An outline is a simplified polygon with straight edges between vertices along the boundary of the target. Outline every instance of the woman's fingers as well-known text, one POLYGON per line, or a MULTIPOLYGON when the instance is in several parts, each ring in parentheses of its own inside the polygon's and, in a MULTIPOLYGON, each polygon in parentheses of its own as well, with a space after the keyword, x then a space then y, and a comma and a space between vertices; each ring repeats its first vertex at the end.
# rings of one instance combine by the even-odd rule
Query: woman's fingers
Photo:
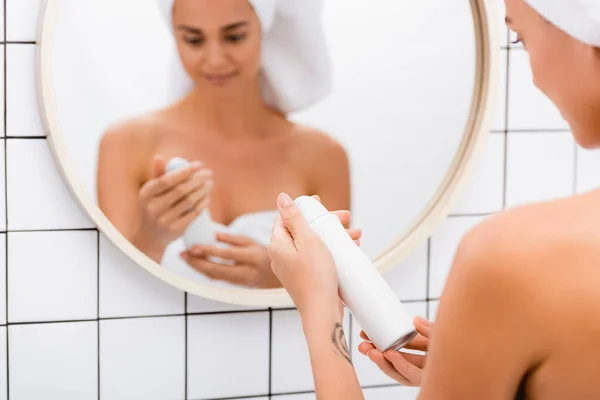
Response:
POLYGON ((217 235, 217 241, 235 246, 248 246, 254 243, 253 240, 245 236, 233 235, 225 233, 219 232, 217 235))
POLYGON ((388 360, 385 357, 380 351, 376 350, 372 350, 368 352, 367 357, 379 367, 386 375, 395 380, 401 384, 405 386, 415 386, 408 378, 404 376, 398 371, 396 369, 392 363, 388 360))
POLYGON ((191 163, 186 167, 179 170, 167 173, 146 183, 142 188, 140 194, 146 198, 151 198, 157 196, 166 192, 176 185, 190 178, 191 176, 202 168, 202 163, 196 161, 191 163))
POLYGON ((190 250, 190 254, 197 258, 203 258, 214 257, 235 262, 237 264, 246 264, 250 262, 250 256, 247 251, 241 248, 236 248, 232 247, 224 248, 213 246, 195 246, 190 250))
POLYGON ((430 338, 434 323, 422 317, 416 317, 415 320, 415 326, 417 330, 422 336, 426 338, 430 338))
POLYGON ((417 357, 422 357, 424 356, 411 355, 392 350, 386 352, 383 355, 386 360, 390 362, 395 370, 404 378, 414 385, 421 385, 422 368, 415 365, 410 361, 416 361, 419 365, 424 366, 425 362, 417 357))
MULTIPOLYGON (((179 183, 160 196, 159 199, 163 207, 168 208, 179 205, 182 203, 188 202, 187 207, 190 207, 189 200, 185 200, 194 194, 197 195, 204 196, 209 193, 212 188, 213 183, 211 179, 213 174, 211 170, 205 169, 197 172, 188 179, 179 183)), ((183 204, 182 208, 185 210, 187 204, 183 204)))
POLYGON ((190 224, 208 207, 209 201, 209 197, 206 197, 201 201, 191 210, 185 214, 174 221, 170 223, 170 225, 174 231, 178 231, 186 227, 190 224))
POLYGON ((370 341, 370 340, 366 333, 362 330, 361 329, 360 336, 361 338, 365 340, 370 341))
POLYGON ((182 258, 193 268, 204 275, 213 280, 224 281, 234 284, 248 286, 252 281, 252 269, 245 266, 233 266, 214 263, 204 259, 195 257, 188 252, 182 253, 182 258))

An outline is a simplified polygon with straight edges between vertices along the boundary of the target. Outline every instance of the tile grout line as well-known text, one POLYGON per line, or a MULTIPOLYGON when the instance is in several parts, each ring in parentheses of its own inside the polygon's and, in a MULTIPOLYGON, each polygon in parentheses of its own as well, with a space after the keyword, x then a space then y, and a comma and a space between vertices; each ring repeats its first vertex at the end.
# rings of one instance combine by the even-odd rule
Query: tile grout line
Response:
MULTIPOLYGON (((4 112, 4 136, 7 137, 7 45, 3 44, 3 54, 4 58, 3 63, 3 69, 4 91, 3 95, 4 107, 3 114, 4 112)), ((8 270, 9 266, 8 259, 8 255, 9 251, 8 246, 8 234, 5 234, 5 265, 6 281, 5 286, 6 294, 6 322, 8 325, 9 299, 9 277, 8 270)), ((4 162, 5 209, 5 229, 8 230, 8 206, 7 161, 7 147, 8 143, 5 139, 4 144, 4 162)), ((10 399, 10 387, 9 354, 10 350, 9 345, 9 328, 7 324, 6 331, 6 393, 7 399, 10 399)), ((7 31, 7 9, 6 0, 4 0, 2 5, 3 9, 3 30, 4 38, 6 41, 7 31)))
POLYGON ((101 345, 100 312, 100 233, 101 232, 97 231, 97 290, 97 378, 98 400, 100 400, 101 396, 101 345))
MULTIPOLYGON (((511 50, 510 46, 507 50, 505 64, 506 62, 506 92, 504 102, 505 107, 504 122, 504 158, 503 189, 502 210, 506 209, 507 205, 508 179, 508 167, 509 125, 509 108, 510 86, 510 68, 511 50)), ((510 31, 507 32, 509 43, 510 41, 510 31)))
POLYGON ((269 355, 268 362, 268 396, 270 400, 272 393, 272 385, 273 377, 272 379, 273 350, 272 352, 273 346, 273 309, 269 307, 269 352, 268 357, 269 355))
POLYGON ((189 348, 188 343, 188 331, 189 327, 188 320, 188 293, 184 291, 184 396, 183 398, 187 400, 188 398, 188 352, 189 348))

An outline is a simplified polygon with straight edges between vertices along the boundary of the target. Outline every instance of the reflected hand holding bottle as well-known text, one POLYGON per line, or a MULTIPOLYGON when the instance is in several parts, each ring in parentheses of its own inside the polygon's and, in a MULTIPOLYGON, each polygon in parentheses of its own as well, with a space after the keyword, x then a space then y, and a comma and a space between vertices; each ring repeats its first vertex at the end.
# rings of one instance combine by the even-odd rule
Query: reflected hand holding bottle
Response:
MULTIPOLYGON (((426 361, 426 355, 414 354, 392 350, 389 350, 383 353, 375 348, 363 330, 360 335, 365 341, 360 344, 358 348, 361 353, 366 356, 373 362, 388 376, 405 386, 420 386, 422 381, 422 376, 426 361)), ((419 334, 405 347, 406 349, 427 352, 432 329, 433 329, 433 323, 421 317, 416 317, 414 323, 415 327, 419 334)))
POLYGON ((167 245, 182 235, 191 222, 202 213, 208 205, 212 186, 212 171, 205 167, 199 162, 193 162, 188 166, 179 170, 166 173, 166 161, 161 157, 157 156, 153 161, 152 170, 152 178, 143 185, 139 192, 139 202, 141 209, 141 220, 137 234, 133 241, 136 246, 150 257, 159 262, 167 245))
POLYGON ((253 288, 277 288, 282 286, 271 270, 267 248, 247 237, 222 233, 216 233, 217 241, 228 245, 227 247, 211 246, 201 246, 197 245, 186 251, 179 255, 194 269, 211 279, 222 281, 253 288), (215 257, 232 264, 219 263, 211 261, 215 257))

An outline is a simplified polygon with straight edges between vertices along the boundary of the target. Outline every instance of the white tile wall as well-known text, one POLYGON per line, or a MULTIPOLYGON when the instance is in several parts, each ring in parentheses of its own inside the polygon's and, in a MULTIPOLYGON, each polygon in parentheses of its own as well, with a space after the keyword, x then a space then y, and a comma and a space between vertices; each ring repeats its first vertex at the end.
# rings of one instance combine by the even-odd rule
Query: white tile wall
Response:
POLYGON ((95 399, 98 393, 98 331, 96 322, 76 322, 70 323, 36 324, 26 325, 13 325, 9 327, 9 387, 11 400, 48 399, 74 400, 95 399))
MULTIPOLYGON (((0 94, 0 106, 6 110, 0 116, 0 156, 7 159, 0 159, 0 267, 0 400, 9 400, 41 399, 196 399, 239 398, 295 400, 315 399, 306 346, 296 310, 249 312, 248 308, 219 304, 185 294, 161 282, 133 264, 98 232, 69 192, 47 146, 37 104, 34 80, 34 42, 40 0, 6 0, 7 20, 6 70, 0 84, 8 99, 0 94)), ((576 151, 567 126, 553 105, 533 86, 526 53, 518 46, 509 45, 506 28, 499 44, 502 65, 498 109, 482 157, 450 216, 415 253, 385 277, 401 299, 405 300, 415 314, 427 314, 433 319, 457 245, 464 233, 488 214, 525 202, 554 198, 600 187, 600 152, 576 151)), ((392 383, 356 351, 360 327, 355 320, 346 330, 359 376, 363 385, 385 385, 392 383)), ((414 399, 419 390, 395 385, 364 389, 368 400, 414 399)), ((498 0, 498 20, 503 19, 503 2, 498 0)))
POLYGON ((100 391, 102 399, 119 400, 150 400, 181 399, 185 398, 185 317, 153 318, 143 318, 100 321, 100 368, 101 384, 100 391))

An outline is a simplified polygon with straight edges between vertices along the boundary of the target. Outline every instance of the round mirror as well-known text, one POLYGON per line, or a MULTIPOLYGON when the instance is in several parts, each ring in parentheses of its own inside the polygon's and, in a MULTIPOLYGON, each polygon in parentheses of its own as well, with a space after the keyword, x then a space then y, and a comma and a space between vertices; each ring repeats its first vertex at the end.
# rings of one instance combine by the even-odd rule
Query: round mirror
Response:
POLYGON ((120 249, 150 273, 187 292, 219 301, 245 305, 287 306, 292 302, 270 271, 267 249, 276 212, 276 195, 283 190, 292 196, 318 195, 329 210, 349 209, 353 216, 346 226, 363 228, 362 248, 382 272, 397 265, 416 248, 445 216, 488 130, 495 82, 494 42, 489 5, 482 0, 468 2, 387 0, 333 2, 320 0, 48 0, 42 24, 39 63, 41 103, 55 156, 73 192, 97 225, 120 249))

